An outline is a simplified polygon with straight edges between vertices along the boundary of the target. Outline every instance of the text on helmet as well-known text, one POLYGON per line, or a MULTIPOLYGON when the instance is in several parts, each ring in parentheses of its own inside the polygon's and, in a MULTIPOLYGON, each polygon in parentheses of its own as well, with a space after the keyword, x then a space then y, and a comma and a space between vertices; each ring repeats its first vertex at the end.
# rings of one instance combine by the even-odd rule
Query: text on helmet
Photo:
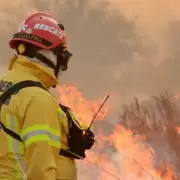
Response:
POLYGON ((33 28, 34 29, 38 29, 50 32, 50 33, 54 34, 60 38, 61 40, 64 36, 64 34, 60 31, 50 26, 43 24, 35 24, 33 28))
POLYGON ((13 38, 21 38, 35 41, 41 43, 43 41, 42 38, 31 34, 21 33, 16 33, 13 38))

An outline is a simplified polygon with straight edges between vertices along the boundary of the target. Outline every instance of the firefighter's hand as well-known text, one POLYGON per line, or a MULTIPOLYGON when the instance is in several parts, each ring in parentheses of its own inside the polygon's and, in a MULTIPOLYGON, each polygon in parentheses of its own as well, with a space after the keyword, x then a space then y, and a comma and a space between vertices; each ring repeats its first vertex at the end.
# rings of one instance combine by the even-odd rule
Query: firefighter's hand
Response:
MULTIPOLYGON (((70 151, 71 151, 79 156, 82 156, 80 157, 84 158, 86 157, 85 152, 87 150, 91 149, 91 148, 93 145, 95 141, 94 137, 95 137, 93 132, 88 130, 83 131, 82 133, 76 141, 77 142, 73 141, 70 142, 72 142, 70 147, 70 151)), ((77 159, 79 159, 78 157, 77 159)))
POLYGON ((91 149, 94 144, 95 140, 95 138, 94 140, 95 136, 93 132, 89 130, 85 131, 85 132, 83 136, 84 136, 84 141, 85 149, 89 150, 90 149, 91 149))

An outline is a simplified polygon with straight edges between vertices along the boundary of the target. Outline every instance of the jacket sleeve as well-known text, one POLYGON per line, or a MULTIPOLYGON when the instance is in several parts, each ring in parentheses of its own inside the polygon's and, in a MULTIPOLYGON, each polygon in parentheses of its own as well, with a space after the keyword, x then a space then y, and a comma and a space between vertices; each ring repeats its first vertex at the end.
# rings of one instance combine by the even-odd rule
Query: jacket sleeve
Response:
MULTIPOLYGON (((30 101, 26 109, 26 111, 22 125, 21 133, 21 137, 24 143, 25 149, 25 163, 27 180, 38 180, 36 179, 45 180, 56 180, 56 160, 59 154, 60 146, 60 135, 59 122, 57 108, 55 100, 50 94, 44 94, 44 96, 39 96, 36 94, 30 101)), ((43 92, 46 93, 48 92, 43 92)))

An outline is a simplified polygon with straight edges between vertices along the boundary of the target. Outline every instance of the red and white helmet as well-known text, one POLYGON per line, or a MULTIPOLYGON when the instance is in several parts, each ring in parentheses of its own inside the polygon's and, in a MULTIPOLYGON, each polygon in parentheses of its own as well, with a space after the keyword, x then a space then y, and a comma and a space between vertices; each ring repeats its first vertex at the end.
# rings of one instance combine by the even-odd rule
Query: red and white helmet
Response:
POLYGON ((12 49, 14 49, 15 48, 17 43, 21 41, 22 42, 27 42, 43 49, 52 49, 58 46, 64 45, 67 46, 67 42, 66 35, 63 25, 53 18, 50 14, 42 12, 38 12, 31 15, 24 21, 21 24, 19 28, 17 33, 15 33, 12 40, 10 40, 9 44, 12 49))
POLYGON ((57 62, 56 64, 52 63, 50 59, 45 58, 38 54, 36 54, 36 57, 42 61, 55 70, 55 75, 57 76, 59 72, 61 65, 61 70, 63 71, 67 70, 67 66, 69 59, 72 55, 69 51, 67 44, 67 39, 66 34, 64 30, 64 26, 51 16, 50 14, 42 12, 38 12, 31 15, 24 20, 19 27, 18 32, 14 34, 13 38, 14 39, 10 40, 9 44, 12 49, 16 49, 19 44, 25 42, 23 43, 28 43, 33 45, 39 48, 39 49, 52 50, 52 51, 56 56, 57 54, 57 62))

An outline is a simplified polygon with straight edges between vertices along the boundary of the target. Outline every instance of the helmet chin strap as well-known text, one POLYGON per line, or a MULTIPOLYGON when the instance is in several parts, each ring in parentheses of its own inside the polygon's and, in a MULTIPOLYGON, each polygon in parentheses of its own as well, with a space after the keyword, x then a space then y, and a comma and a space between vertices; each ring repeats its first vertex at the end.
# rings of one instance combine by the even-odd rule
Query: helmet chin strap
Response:
POLYGON ((61 63, 57 60, 57 55, 56 55, 51 51, 42 49, 38 51, 37 52, 35 57, 40 60, 42 64, 53 69, 55 76, 58 77, 61 67, 61 63))
POLYGON ((55 67, 57 63, 57 57, 52 51, 43 49, 40 49, 40 50, 36 52, 36 54, 40 54, 50 61, 52 62, 50 63, 43 62, 43 59, 42 61, 41 58, 40 57, 40 62, 41 60, 43 65, 44 63, 45 66, 49 66, 54 70, 55 67), (53 65, 50 65, 51 64, 53 65))
MULTIPOLYGON (((51 51, 42 49, 38 51, 37 52, 35 56, 42 64, 53 69, 55 75, 58 81, 60 74, 61 76, 62 68, 61 70, 61 65, 60 61, 57 60, 57 55, 56 55, 51 51)), ((53 86, 53 88, 57 87, 55 86, 57 85, 53 86)))
POLYGON ((72 55, 67 49, 65 45, 58 46, 55 48, 50 50, 44 49, 40 49, 37 47, 27 43, 28 44, 21 44, 17 47, 16 51, 18 55, 19 54, 29 57, 33 61, 35 61, 44 66, 46 66, 50 68, 54 71, 54 75, 55 75, 58 80, 60 75, 61 75, 61 71, 66 71, 68 67, 68 62, 70 58, 72 55))

